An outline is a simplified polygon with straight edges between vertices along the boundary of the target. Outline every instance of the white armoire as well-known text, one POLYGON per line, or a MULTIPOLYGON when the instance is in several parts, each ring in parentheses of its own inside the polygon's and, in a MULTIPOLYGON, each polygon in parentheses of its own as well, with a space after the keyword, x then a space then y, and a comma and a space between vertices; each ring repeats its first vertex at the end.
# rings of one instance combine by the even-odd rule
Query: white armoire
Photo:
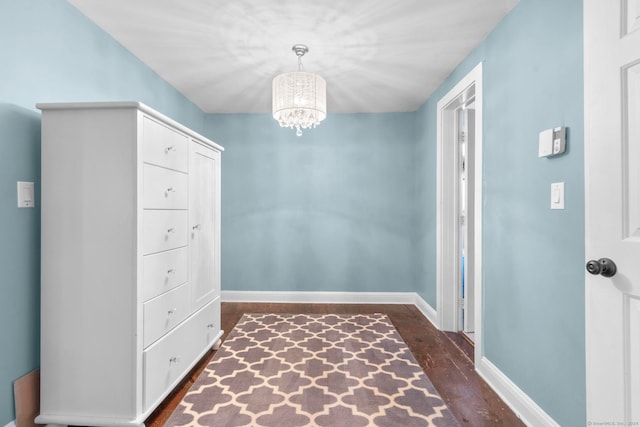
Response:
POLYGON ((64 425, 101 426, 143 426, 144 421, 199 360, 221 338, 220 319, 220 159, 222 147, 142 104, 135 102, 107 102, 99 103, 37 104, 42 113, 41 270, 41 408, 37 423, 64 425))

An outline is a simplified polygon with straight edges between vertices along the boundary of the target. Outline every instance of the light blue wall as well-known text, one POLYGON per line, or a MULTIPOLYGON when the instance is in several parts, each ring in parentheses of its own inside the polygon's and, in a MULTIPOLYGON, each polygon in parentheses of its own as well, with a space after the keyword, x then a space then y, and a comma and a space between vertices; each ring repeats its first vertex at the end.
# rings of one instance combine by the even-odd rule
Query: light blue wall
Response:
POLYGON ((585 426, 584 245, 583 115, 583 49, 581 0, 520 0, 519 4, 452 74, 418 112, 418 120, 425 123, 418 132, 419 152, 424 153, 416 169, 420 226, 425 237, 417 241, 417 251, 426 264, 418 267, 417 276, 425 299, 435 306, 435 271, 427 267, 435 256, 435 208, 433 204, 435 189, 436 103, 479 62, 483 62, 484 83, 483 270, 483 340, 485 356, 562 426, 585 426), (537 158, 538 132, 556 126, 568 126, 568 149, 566 154, 553 159, 537 158), (550 183, 565 181, 565 210, 550 211, 550 183))
POLYGON ((0 222, 1 226, 0 253, 0 345, 3 349, 0 359, 0 426, 14 419, 13 380, 39 367, 40 251, 40 211, 39 207, 40 169, 40 113, 34 108, 37 102, 124 100, 141 101, 196 130, 202 130, 205 115, 163 80, 66 2, 46 0, 0 0, 0 119, 0 222), (36 182, 36 209, 17 209, 16 181, 20 181, 36 182))
POLYGON ((362 115, 331 114, 321 126, 297 139, 290 130, 280 129, 269 115, 233 115, 205 116, 196 107, 65 2, 46 0, 0 0, 0 220, 3 238, 0 243, 0 341, 5 349, 0 367, 0 426, 13 419, 12 381, 39 366, 39 209, 16 208, 16 180, 35 181, 38 194, 40 175, 40 124, 35 102, 94 100, 139 100, 225 145, 223 168, 223 289, 230 290, 418 291, 435 308, 435 170, 436 102, 479 61, 484 61, 485 86, 484 161, 484 347, 486 357, 563 426, 585 425, 584 332, 584 227, 582 119, 582 1, 522 0, 496 30, 465 60, 417 113, 362 115), (537 159, 537 135, 540 130, 559 125, 569 126, 568 155, 553 159, 537 159), (557 181, 565 181, 567 195, 565 211, 549 211, 549 185, 557 181))
MULTIPOLYGON (((13 381, 39 366, 40 336, 39 314, 40 302, 40 209, 17 209, 16 181, 39 181, 40 171, 40 117, 37 113, 12 105, 0 103, 0 234, 0 270, 2 274, 0 281, 0 345, 3 349, 0 359, 0 425, 4 425, 14 418, 13 399, 13 381)), ((38 193, 36 203, 40 201, 38 193)))
POLYGON ((280 128, 271 115, 217 115, 207 117, 206 134, 214 140, 224 141, 225 150, 222 171, 222 289, 229 290, 289 291, 413 291, 412 252, 413 213, 413 151, 415 144, 414 114, 331 114, 320 126, 296 138, 294 130, 280 128))
POLYGON ((416 228, 414 232, 414 261, 413 266, 416 292, 435 309, 437 309, 437 284, 436 280, 437 256, 436 245, 437 234, 436 223, 437 207, 436 203, 437 197, 436 143, 437 109, 437 94, 442 91, 442 87, 414 114, 416 123, 415 172, 413 177, 415 190, 415 218, 416 228))

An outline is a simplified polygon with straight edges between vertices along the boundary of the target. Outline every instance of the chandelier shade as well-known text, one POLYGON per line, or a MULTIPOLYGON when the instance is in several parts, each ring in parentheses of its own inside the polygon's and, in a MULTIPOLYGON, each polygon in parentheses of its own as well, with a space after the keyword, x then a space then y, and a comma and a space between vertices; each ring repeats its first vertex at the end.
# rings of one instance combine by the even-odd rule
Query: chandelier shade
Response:
POLYGON ((301 58, 309 49, 303 45, 295 45, 292 49, 298 56, 299 71, 284 73, 275 77, 272 82, 272 113, 275 120, 283 127, 295 128, 298 136, 302 135, 302 130, 316 126, 326 118, 326 81, 317 74, 307 72, 302 70, 301 58))

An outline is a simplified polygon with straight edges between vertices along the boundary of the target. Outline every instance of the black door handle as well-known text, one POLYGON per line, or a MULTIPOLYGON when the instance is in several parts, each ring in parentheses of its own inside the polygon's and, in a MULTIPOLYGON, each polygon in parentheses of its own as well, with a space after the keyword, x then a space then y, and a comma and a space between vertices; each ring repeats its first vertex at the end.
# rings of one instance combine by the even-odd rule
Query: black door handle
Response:
POLYGON ((607 258, 602 258, 598 260, 591 260, 587 262, 586 267, 587 271, 591 274, 596 275, 601 275, 605 277, 611 277, 615 275, 617 271, 617 267, 615 263, 611 259, 607 258))

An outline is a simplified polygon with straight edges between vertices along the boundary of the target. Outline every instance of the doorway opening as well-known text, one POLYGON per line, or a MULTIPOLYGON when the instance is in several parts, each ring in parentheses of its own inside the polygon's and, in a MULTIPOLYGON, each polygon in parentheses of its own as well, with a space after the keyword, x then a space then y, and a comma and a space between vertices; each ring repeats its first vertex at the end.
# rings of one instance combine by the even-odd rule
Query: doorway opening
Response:
POLYGON ((474 265, 473 250, 474 206, 473 177, 475 134, 475 87, 472 86, 469 91, 465 92, 467 100, 463 102, 461 106, 456 109, 457 133, 456 131, 458 150, 458 219, 458 275, 457 279, 459 300, 458 309, 459 313, 458 326, 459 331, 473 343, 475 338, 474 319, 474 284, 473 269, 474 265))
POLYGON ((437 258, 438 321, 440 329, 450 332, 458 332, 475 345, 474 357, 477 364, 482 356, 481 328, 482 324, 481 300, 482 180, 482 64, 479 64, 438 102, 437 119, 437 258))

